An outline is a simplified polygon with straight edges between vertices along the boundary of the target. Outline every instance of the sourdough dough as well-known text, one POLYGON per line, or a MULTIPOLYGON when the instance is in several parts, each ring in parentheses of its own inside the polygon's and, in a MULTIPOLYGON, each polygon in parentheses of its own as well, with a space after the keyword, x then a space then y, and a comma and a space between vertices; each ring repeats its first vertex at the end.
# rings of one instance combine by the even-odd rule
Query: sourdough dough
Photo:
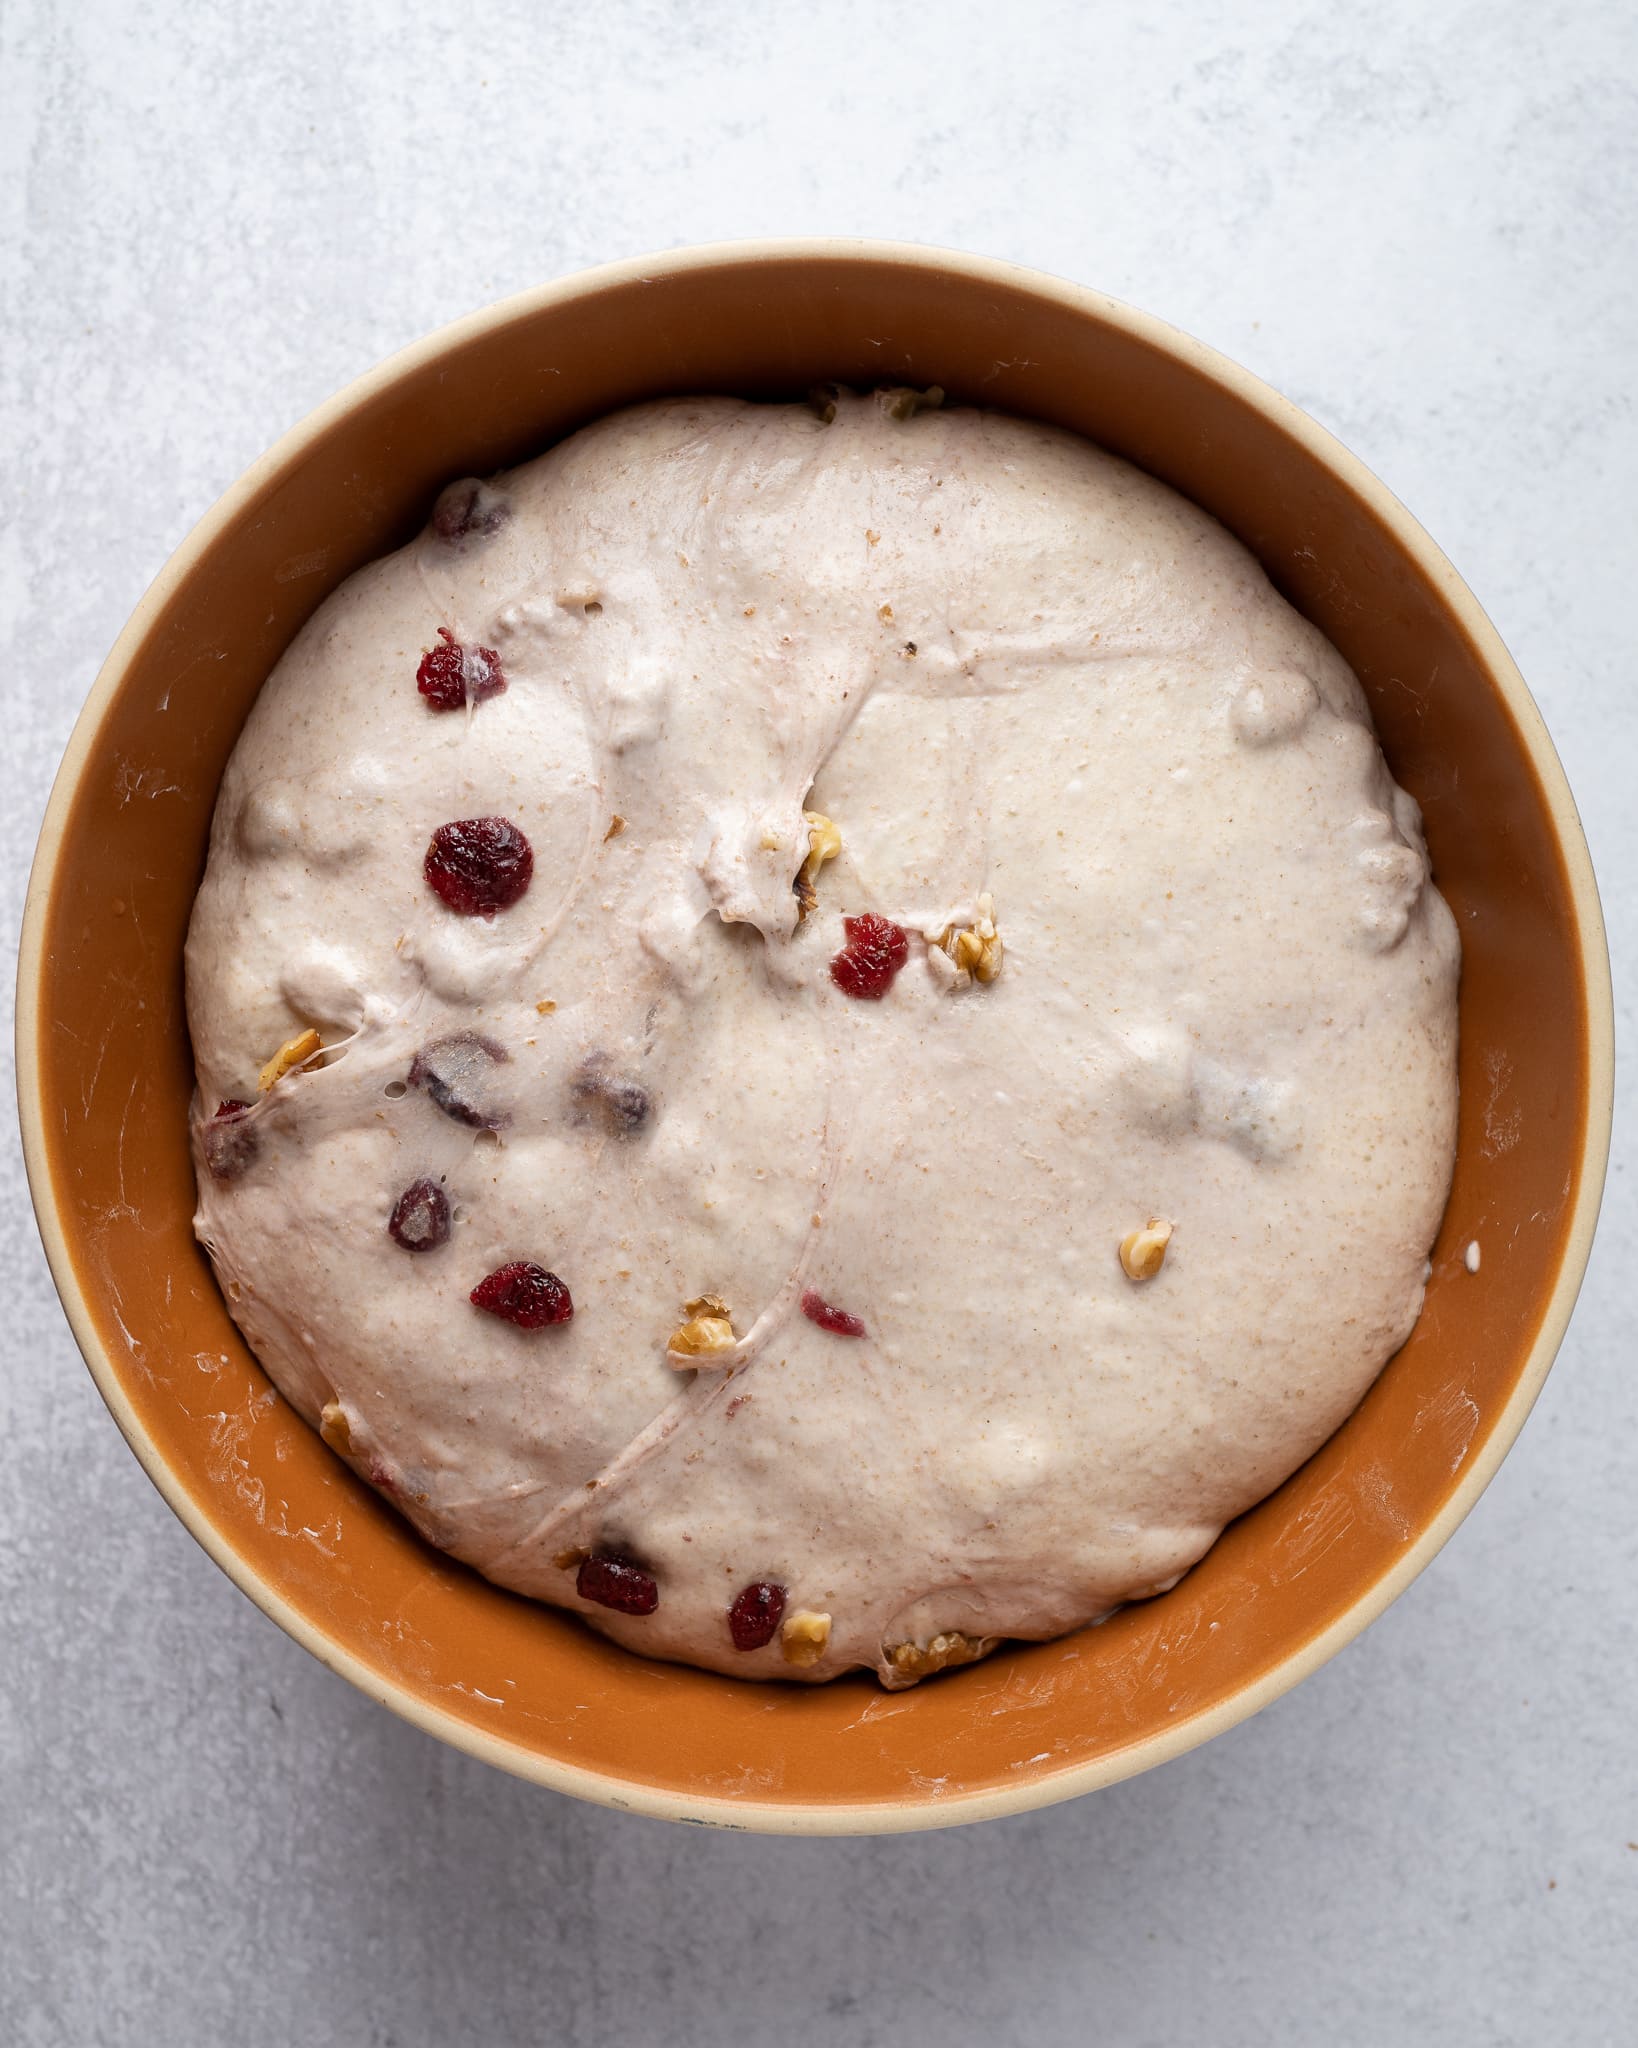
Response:
POLYGON ((991 413, 840 394, 832 410, 688 398, 626 410, 490 484, 455 486, 422 536, 337 589, 270 676, 227 768, 186 953, 202 1236, 243 1330, 282 1393, 434 1542, 510 1588, 573 1609, 630 1648, 749 1676, 823 1680, 861 1664, 896 1686, 1004 1637, 1051 1637, 1170 1584, 1340 1424, 1415 1321, 1454 1157, 1457 932, 1430 879, 1416 804, 1390 780, 1351 671, 1220 526, 1167 488, 1068 433, 991 413), (428 841, 445 822, 503 817, 527 837, 534 865, 524 894, 489 917, 451 910, 426 882, 428 841), (547 1268, 572 1295, 573 1320, 520 1329, 472 1304, 484 1276, 517 1260, 547 1268), (879 1001, 849 996, 829 968, 865 912, 904 928, 906 963, 879 1001), (585 1557, 622 1559, 656 1588, 652 1613, 618 1613, 579 1596, 585 1557), (728 1610, 753 1585, 782 1590, 785 1620, 762 1649, 735 1648, 728 1610), (425 656, 460 649, 468 701, 441 712, 416 687, 425 656), (842 851, 814 874, 808 915, 793 888, 817 831, 804 812, 833 820, 842 851), (1129 1279, 1118 1248, 1152 1221, 1172 1231, 1153 1277, 1129 1279), (326 1050, 257 1093, 264 1062, 309 1027, 326 1050), (412 1251, 387 1229, 402 1196, 414 1236, 442 1197, 448 1241, 412 1251), (731 1352, 668 1352, 673 1332, 725 1321, 731 1352), (864 1326, 845 1335, 802 1312, 805 1296, 864 1326))

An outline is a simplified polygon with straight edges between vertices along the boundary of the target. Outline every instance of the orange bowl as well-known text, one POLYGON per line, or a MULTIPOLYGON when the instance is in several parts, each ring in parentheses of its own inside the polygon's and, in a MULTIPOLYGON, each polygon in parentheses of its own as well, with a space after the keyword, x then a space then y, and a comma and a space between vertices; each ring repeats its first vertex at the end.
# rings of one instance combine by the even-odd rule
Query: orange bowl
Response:
POLYGON ((18 1008, 21 1121, 39 1226, 70 1323, 111 1411, 158 1488, 221 1567, 301 1644, 374 1698, 468 1752, 562 1791, 665 1817, 771 1830, 844 1832, 933 1826, 1037 1806, 1128 1776, 1231 1726, 1314 1669, 1372 1620, 1431 1558, 1477 1498, 1524 1420, 1564 1332, 1590 1247, 1608 1148, 1613 1076, 1610 979, 1595 885, 1572 799, 1538 712, 1497 636, 1445 558, 1384 488, 1316 424, 1241 369, 1170 328, 1088 291, 990 261, 891 244, 814 242, 708 248, 597 270, 510 300, 443 331, 372 371, 290 433, 198 525, 150 589, 109 657, 71 740, 45 819, 25 915, 18 1008), (1460 1132, 1454 1182, 1421 1321, 1353 1416, 1297 1474, 1234 1525, 1173 1592, 1058 1642, 1016 1647, 902 1696, 857 1676, 815 1689, 740 1681, 638 1659, 429 1550, 278 1399, 237 1332, 193 1236, 181 950, 221 773, 260 684, 318 603, 356 568, 411 537, 441 482, 518 461, 615 406, 670 393, 792 396, 823 380, 913 383, 1078 430, 1180 489, 1233 530, 1360 675, 1394 773, 1420 800, 1437 877, 1462 930, 1460 1132), (1473 1237, 1486 1248, 1479 1278, 1462 1264, 1473 1237))

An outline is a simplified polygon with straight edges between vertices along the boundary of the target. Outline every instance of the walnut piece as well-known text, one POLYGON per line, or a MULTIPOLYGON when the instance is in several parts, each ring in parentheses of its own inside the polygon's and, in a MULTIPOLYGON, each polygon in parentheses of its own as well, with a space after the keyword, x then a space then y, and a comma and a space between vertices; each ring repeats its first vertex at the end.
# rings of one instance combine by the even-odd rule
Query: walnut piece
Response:
POLYGON ((960 972, 983 984, 992 983, 1000 973, 1004 955, 1003 943, 995 925, 993 897, 987 893, 978 896, 978 919, 970 926, 949 925, 938 931, 924 934, 929 943, 945 953, 960 972))
POLYGON ((816 1664, 824 1655, 828 1646, 832 1623, 830 1614, 801 1609, 786 1616, 781 1629, 781 1650, 785 1661, 795 1666, 806 1667, 816 1664))
POLYGON ((908 1677, 921 1678, 946 1669, 979 1660, 993 1647, 998 1637, 973 1639, 956 1630, 935 1634, 926 1645, 904 1642, 892 1647, 886 1654, 896 1671, 908 1677))
POLYGON ((1120 1263, 1127 1276, 1134 1281, 1145 1281, 1155 1276, 1162 1268, 1173 1227, 1170 1221, 1152 1217, 1143 1228, 1129 1233, 1122 1239, 1119 1248, 1120 1263))
POLYGON ((719 1356, 732 1349, 737 1342, 728 1305, 719 1295, 703 1295, 684 1303, 685 1322, 671 1334, 666 1347, 669 1354, 686 1358, 719 1356))
POLYGON ((926 410, 935 410, 943 404, 945 393, 942 387, 935 384, 922 391, 907 387, 893 387, 877 392, 877 400, 888 417, 896 421, 907 420, 926 410))
POLYGON ((309 1028, 285 1042, 261 1069, 258 1079, 258 1092, 264 1094, 269 1092, 286 1073, 303 1065, 322 1050, 322 1042, 316 1029, 309 1028))
POLYGON ((343 1456, 350 1456, 352 1448, 349 1422, 342 1406, 338 1401, 332 1400, 325 1404, 321 1412, 320 1433, 323 1442, 334 1451, 343 1456))
POLYGON ((841 831, 829 817, 818 813, 804 812, 804 820, 808 830, 809 849, 793 885, 799 907, 799 921, 807 916, 817 905, 816 879, 822 866, 837 857, 842 847, 841 831))

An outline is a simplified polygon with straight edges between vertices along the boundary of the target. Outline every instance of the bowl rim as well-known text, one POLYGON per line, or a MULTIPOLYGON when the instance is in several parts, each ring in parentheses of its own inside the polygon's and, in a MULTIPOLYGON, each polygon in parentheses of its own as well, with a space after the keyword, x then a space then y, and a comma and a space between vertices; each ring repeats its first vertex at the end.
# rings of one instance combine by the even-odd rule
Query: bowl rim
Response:
POLYGON ((1532 1407, 1566 1330, 1589 1258, 1608 1162, 1614 1094, 1613 995, 1605 929, 1588 846, 1567 780, 1541 714, 1495 628, 1443 552, 1387 487, 1327 429, 1235 361, 1164 321, 1089 288, 1027 266, 935 246, 869 238, 800 237, 710 242, 593 267, 517 293, 443 326, 374 365, 283 433, 199 519, 154 578, 115 641, 76 720, 50 793, 29 878, 20 937, 16 1016, 17 1089, 25 1165, 44 1251, 71 1330, 101 1395, 140 1463, 173 1512, 224 1573, 298 1644, 368 1697, 459 1750, 537 1784, 606 1806, 671 1820, 802 1836, 925 1830, 1040 1808, 1122 1780, 1180 1755, 1245 1720, 1308 1676, 1372 1623, 1439 1552, 1489 1483, 1532 1407), (1355 494, 1421 568, 1465 631, 1512 717, 1542 792, 1565 868, 1577 924, 1588 1055, 1588 1097, 1577 1190, 1555 1279, 1524 1369, 1479 1453, 1469 1460, 1440 1512, 1346 1612, 1227 1699, 1161 1734, 1023 1784, 950 1796, 802 1804, 681 1794, 525 1750, 458 1719, 360 1662, 289 1605, 194 1504, 137 1416, 92 1319, 63 1224, 45 1143, 39 1053, 45 933, 68 821, 98 735, 132 661, 193 569, 243 507, 351 411, 440 356, 495 328, 591 298, 615 286, 730 266, 743 269, 814 260, 852 260, 960 276, 974 284, 1027 292, 1126 332, 1223 388, 1299 444, 1355 494))

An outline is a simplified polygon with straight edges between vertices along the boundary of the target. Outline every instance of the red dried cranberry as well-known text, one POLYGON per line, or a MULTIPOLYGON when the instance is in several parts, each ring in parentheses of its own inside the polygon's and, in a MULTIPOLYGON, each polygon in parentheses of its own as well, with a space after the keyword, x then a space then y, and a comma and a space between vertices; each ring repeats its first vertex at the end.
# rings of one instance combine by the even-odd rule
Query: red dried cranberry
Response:
POLYGON ((474 1032, 460 1032, 427 1045, 416 1054, 407 1077, 411 1085, 425 1089, 441 1112, 474 1129, 499 1129, 509 1120, 507 1112, 494 1104, 494 1068, 509 1061, 507 1051, 493 1040, 474 1032))
POLYGON ((823 1329, 838 1335, 851 1338, 864 1338, 867 1334, 866 1324, 859 1317, 829 1304, 815 1290, 807 1290, 801 1298, 801 1310, 808 1319, 823 1329))
POLYGON ((652 1105, 648 1091, 638 1082, 616 1071, 605 1053, 593 1052, 581 1064, 571 1082, 571 1092, 581 1109, 595 1115, 613 1136, 632 1137, 646 1125, 652 1105))
POLYGON ((439 539, 451 543, 474 537, 486 537, 505 524, 511 515, 511 506, 504 496, 479 479, 467 478, 451 483, 439 495, 432 514, 432 529, 439 539))
POLYGON ((258 1142, 256 1129, 245 1121, 250 1105, 237 1099, 223 1100, 202 1131, 202 1144, 207 1167, 214 1179, 231 1180, 245 1172, 256 1157, 258 1142))
POLYGON ((508 684, 495 649, 462 645, 448 628, 437 629, 441 643, 425 653, 417 671, 417 687, 435 711, 461 710, 468 701, 480 702, 505 690, 508 684))
POLYGON ((598 1554, 586 1558, 579 1567, 575 1589, 582 1599, 625 1614, 640 1616, 652 1613, 658 1605, 658 1586, 654 1577, 628 1559, 618 1555, 598 1554))
POLYGON ((429 887, 453 910, 463 915, 488 917, 515 904, 526 892, 534 870, 531 844, 519 828, 504 817, 488 816, 443 823, 433 835, 425 858, 424 873, 429 887))
POLYGON ((728 1615, 731 1638, 736 1649, 747 1652, 764 1647, 773 1637, 783 1616, 787 1598, 786 1587, 774 1582, 754 1582, 744 1587, 735 1598, 728 1615))
POLYGON ((908 938, 902 927, 872 912, 843 920, 845 947, 830 962, 830 975, 836 986, 853 999, 881 1000, 908 958, 908 938))
POLYGON ((386 1228, 394 1241, 408 1252, 419 1253, 438 1248, 449 1240, 451 1220, 450 1206, 443 1188, 431 1178, 421 1177, 404 1189, 393 1209, 386 1228))
POLYGON ((570 1291, 558 1277, 533 1262, 521 1261, 505 1264, 482 1279, 469 1295, 473 1305, 528 1331, 569 1321, 574 1314, 570 1291))

